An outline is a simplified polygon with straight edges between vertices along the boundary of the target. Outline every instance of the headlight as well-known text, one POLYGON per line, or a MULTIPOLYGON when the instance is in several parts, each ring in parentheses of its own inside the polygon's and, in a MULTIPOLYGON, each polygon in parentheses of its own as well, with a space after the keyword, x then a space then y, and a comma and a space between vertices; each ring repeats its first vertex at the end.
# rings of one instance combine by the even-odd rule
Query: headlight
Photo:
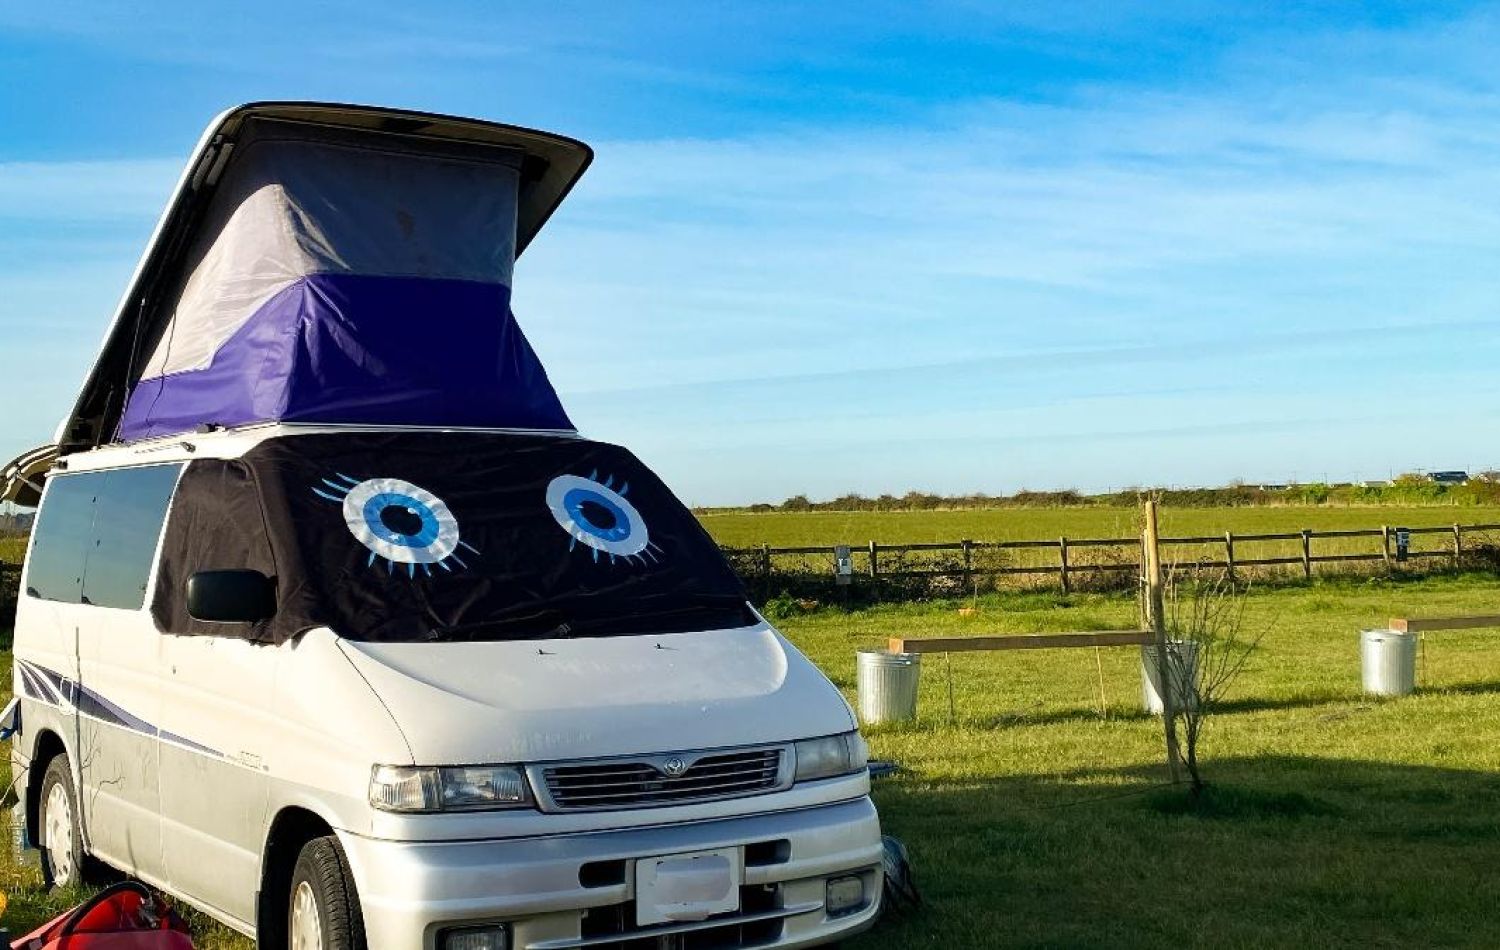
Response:
POLYGON ((832 777, 859 772, 868 766, 868 746, 857 731, 844 734, 796 742, 794 747, 795 763, 795 780, 800 782, 832 777))
POLYGON ((400 812, 427 812, 510 808, 529 806, 532 800, 524 773, 519 768, 510 766, 420 767, 411 766, 375 766, 372 770, 369 792, 369 803, 377 809, 400 812))

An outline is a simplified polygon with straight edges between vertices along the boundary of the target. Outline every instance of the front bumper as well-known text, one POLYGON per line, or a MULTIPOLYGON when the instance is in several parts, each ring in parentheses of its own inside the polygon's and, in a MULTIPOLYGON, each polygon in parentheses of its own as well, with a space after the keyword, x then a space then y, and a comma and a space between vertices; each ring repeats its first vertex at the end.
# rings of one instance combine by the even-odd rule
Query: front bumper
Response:
POLYGON ((789 948, 814 946, 847 937, 870 927, 878 913, 882 883, 880 829, 873 804, 866 798, 813 808, 685 824, 496 841, 398 842, 338 833, 356 880, 371 950, 436 950, 442 930, 502 922, 510 924, 513 950, 604 950, 688 946, 789 948), (647 928, 636 928, 633 902, 635 859, 647 857, 737 847, 744 867, 740 911, 699 922, 647 928), (860 874, 867 899, 862 908, 832 918, 822 906, 828 877, 860 874))

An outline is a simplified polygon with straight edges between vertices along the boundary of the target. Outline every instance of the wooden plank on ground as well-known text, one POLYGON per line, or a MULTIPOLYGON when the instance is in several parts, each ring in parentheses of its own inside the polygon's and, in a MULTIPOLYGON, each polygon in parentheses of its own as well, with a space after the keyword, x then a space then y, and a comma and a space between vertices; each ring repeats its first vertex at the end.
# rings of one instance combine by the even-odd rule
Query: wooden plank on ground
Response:
POLYGON ((896 653, 936 653, 1059 648, 1076 647, 1142 645, 1152 642, 1152 633, 1145 631, 1096 631, 1043 634, 954 637, 891 637, 889 643, 890 651, 896 653))
POLYGON ((1389 622, 1389 629, 1401 632, 1418 632, 1495 627, 1500 627, 1500 615, 1479 615, 1467 617, 1424 618, 1392 618, 1389 622))

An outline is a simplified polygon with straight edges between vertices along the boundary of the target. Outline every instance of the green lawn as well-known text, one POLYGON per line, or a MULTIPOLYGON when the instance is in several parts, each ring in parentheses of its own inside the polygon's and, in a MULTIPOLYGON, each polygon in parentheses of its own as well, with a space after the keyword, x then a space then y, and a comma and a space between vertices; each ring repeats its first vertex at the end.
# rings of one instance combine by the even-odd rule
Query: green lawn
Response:
MULTIPOLYGON (((1081 507, 1077 508, 1007 508, 964 510, 871 512, 713 512, 700 514, 700 520, 719 543, 730 546, 787 546, 882 543, 952 542, 964 539, 983 540, 1132 537, 1137 535, 1138 508, 1081 507)), ((1286 507, 1198 508, 1167 508, 1162 511, 1162 533, 1171 536, 1222 535, 1227 529, 1240 533, 1282 533, 1306 528, 1315 530, 1377 528, 1384 525, 1413 527, 1465 523, 1500 523, 1500 508, 1479 506, 1349 507, 1290 506, 1286 507)))
MULTIPOLYGON (((1408 612, 1497 612, 1500 582, 1474 577, 1403 583, 1343 581, 1257 593, 1249 610, 1251 628, 1267 630, 1260 652, 1204 738, 1208 777, 1215 786, 1209 814, 1181 814, 1182 794, 1152 790, 1164 780, 1158 722, 1138 713, 1138 654, 1130 648, 1100 651, 1107 703, 1101 716, 1094 650, 953 656, 956 721, 949 725, 944 660, 927 656, 917 726, 871 731, 875 754, 899 762, 906 772, 876 787, 885 828, 908 842, 929 904, 925 913, 853 943, 858 950, 910 947, 1298 947, 1495 946, 1494 910, 1500 901, 1500 630, 1429 635, 1420 695, 1387 703, 1360 697, 1356 630, 1408 612)), ((1085 629, 1132 625, 1135 605, 1127 598, 1030 596, 983 600, 978 616, 914 606, 811 616, 783 626, 852 695, 855 650, 896 634, 1085 629)))
MULTIPOLYGON (((1137 653, 1129 648, 954 656, 955 721, 949 724, 944 661, 927 656, 917 724, 870 731, 874 754, 902 765, 901 775, 878 783, 876 795, 886 829, 908 842, 928 904, 914 919, 887 923, 850 950, 894 950, 907 947, 1302 947, 1493 946, 1500 891, 1500 630, 1429 635, 1418 696, 1391 702, 1365 701, 1359 691, 1357 630, 1405 613, 1498 612, 1500 580, 1471 575, 1409 581, 1335 581, 1262 590, 1251 597, 1250 628, 1267 632, 1261 648, 1205 737, 1206 768, 1214 793, 1202 813, 1182 813, 1180 793, 1164 790, 1158 723, 1139 714, 1137 653)), ((897 634, 1094 629, 1134 624, 1134 606, 1129 597, 1034 595, 980 597, 978 614, 959 617, 953 604, 886 606, 848 614, 825 611, 783 621, 783 629, 853 697, 854 651, 897 634)), ((13 905, 5 920, 14 930, 30 924, 61 903, 38 894, 33 873, 7 866, 2 879, 13 905)), ((204 928, 201 948, 244 948, 246 941, 204 928)))
POLYGON ((21 563, 25 555, 27 539, 23 537, 6 536, 8 537, 0 537, 0 562, 15 564, 21 563))

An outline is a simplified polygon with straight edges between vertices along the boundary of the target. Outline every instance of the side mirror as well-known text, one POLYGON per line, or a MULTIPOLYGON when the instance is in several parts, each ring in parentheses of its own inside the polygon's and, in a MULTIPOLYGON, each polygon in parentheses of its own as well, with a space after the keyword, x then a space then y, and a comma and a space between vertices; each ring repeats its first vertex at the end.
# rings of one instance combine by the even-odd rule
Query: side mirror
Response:
POLYGON ((195 620, 219 623, 252 623, 270 618, 276 611, 275 581, 258 571, 238 569, 202 571, 194 573, 187 582, 186 603, 188 614, 195 620))

